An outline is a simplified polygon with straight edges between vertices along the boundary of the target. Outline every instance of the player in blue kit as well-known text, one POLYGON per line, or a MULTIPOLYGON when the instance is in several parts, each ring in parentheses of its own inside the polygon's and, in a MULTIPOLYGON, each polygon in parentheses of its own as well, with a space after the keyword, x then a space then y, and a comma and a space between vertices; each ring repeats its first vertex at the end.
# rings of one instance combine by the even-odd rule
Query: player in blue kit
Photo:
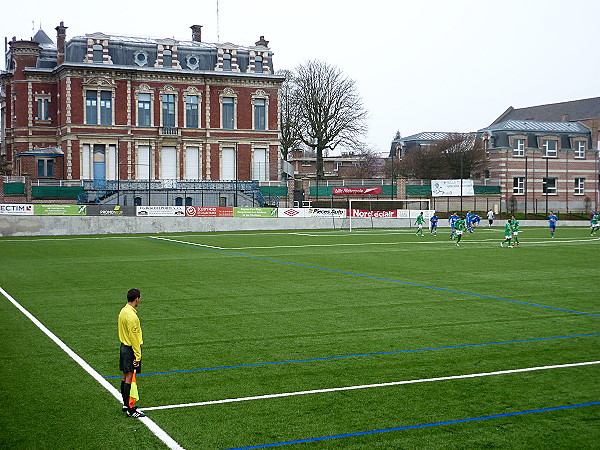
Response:
POLYGON ((549 217, 548 218, 551 237, 554 238, 556 227, 556 222, 558 221, 558 217, 551 211, 551 213, 549 217))
POLYGON ((456 231, 455 227, 455 223, 459 218, 458 214, 455 211, 450 217, 449 215, 448 222, 449 223, 451 230, 450 239, 454 239, 455 235, 455 231, 456 231))
POLYGON ((432 233, 435 237, 437 234, 437 230, 438 220, 439 220, 438 216, 434 213, 434 214, 430 219, 430 233, 432 233))

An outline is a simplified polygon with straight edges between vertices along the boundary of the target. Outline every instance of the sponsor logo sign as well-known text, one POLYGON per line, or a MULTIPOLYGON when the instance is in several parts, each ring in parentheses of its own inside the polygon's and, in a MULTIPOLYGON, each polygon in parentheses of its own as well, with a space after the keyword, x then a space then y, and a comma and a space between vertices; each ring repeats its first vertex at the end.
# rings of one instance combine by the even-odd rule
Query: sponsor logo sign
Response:
POLYGON ((431 186, 432 196, 436 197, 443 196, 474 196, 473 180, 461 179, 454 179, 452 180, 431 180, 431 186), (462 182, 462 191, 461 188, 461 180, 462 182))
POLYGON ((302 208, 279 208, 278 211, 278 217, 294 218, 295 217, 306 217, 306 209, 302 208))
POLYGON ((86 205, 65 205, 43 204, 35 204, 34 207, 34 215, 49 215, 72 216, 83 216, 87 215, 86 205))
POLYGON ((0 204, 0 215, 34 215, 34 205, 28 204, 0 204))
POLYGON ((380 186, 369 187, 363 186, 365 187, 334 187, 332 190, 333 195, 382 195, 382 187, 380 186))
POLYGON ((191 217, 233 217, 233 207, 201 207, 189 206, 185 208, 186 216, 191 217))
POLYGON ((131 206, 109 205, 87 205, 87 215, 104 216, 135 216, 136 212, 135 207, 131 206))
POLYGON ((394 218, 398 217, 397 210, 379 211, 373 211, 354 209, 350 209, 349 213, 352 217, 356 217, 371 218, 369 217, 378 218, 394 218))
POLYGON ((234 207, 234 217, 277 217, 277 208, 271 208, 249 207, 234 207))
POLYGON ((136 216, 162 217, 170 217, 185 216, 185 211, 184 206, 136 206, 136 216))
POLYGON ((337 218, 345 218, 347 215, 347 209, 319 208, 308 208, 307 213, 306 213, 308 217, 316 217, 337 218))

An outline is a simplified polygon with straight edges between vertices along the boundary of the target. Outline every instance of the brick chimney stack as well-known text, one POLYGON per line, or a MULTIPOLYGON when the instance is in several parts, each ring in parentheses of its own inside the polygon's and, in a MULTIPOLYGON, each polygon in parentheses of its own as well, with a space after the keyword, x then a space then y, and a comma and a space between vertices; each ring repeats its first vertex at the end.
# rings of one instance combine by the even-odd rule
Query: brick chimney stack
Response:
POLYGON ((193 42, 202 42, 201 34, 201 30, 202 26, 200 25, 193 25, 190 27, 192 30, 192 38, 193 42))
POLYGON ((62 20, 59 25, 55 28, 57 32, 57 66, 62 64, 65 59, 65 51, 66 29, 69 27, 64 26, 64 22, 62 20))

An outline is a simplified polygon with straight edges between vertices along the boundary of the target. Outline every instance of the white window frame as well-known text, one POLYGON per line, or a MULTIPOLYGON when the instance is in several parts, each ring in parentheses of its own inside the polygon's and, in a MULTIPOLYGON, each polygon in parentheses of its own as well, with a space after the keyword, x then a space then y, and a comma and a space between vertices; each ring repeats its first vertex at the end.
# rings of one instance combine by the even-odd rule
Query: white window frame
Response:
POLYGON ((220 154, 220 180, 235 180, 237 171, 235 166, 236 162, 236 147, 222 146, 220 154))
POLYGON ((574 195, 584 195, 585 193, 585 178, 583 177, 579 177, 574 179, 574 195))
POLYGON ((152 127, 153 125, 153 120, 154 116, 153 111, 154 96, 151 92, 138 91, 136 94, 136 122, 137 126, 152 127), (140 107, 139 109, 140 98, 138 98, 142 95, 150 95, 150 103, 149 107, 150 117, 150 123, 147 125, 141 125, 140 122, 140 113, 139 115, 140 107))
POLYGON ((135 180, 145 180, 152 179, 151 173, 152 157, 151 149, 149 145, 138 145, 136 149, 136 161, 135 180))
POLYGON ((557 139, 543 139, 544 157, 549 158, 555 158, 559 155, 558 154, 559 143, 557 139), (556 146, 554 149, 550 149, 549 142, 554 142, 556 146))
POLYGON ((229 88, 225 88, 220 94, 219 98, 220 108, 220 129, 238 129, 237 123, 238 125, 237 116, 237 101, 238 103, 237 93, 233 89, 229 88), (223 98, 233 98, 233 128, 224 128, 224 124, 223 120, 224 116, 223 111, 223 98))
POLYGON ((184 128, 196 129, 201 128, 201 96, 197 93, 192 93, 186 92, 184 95, 184 102, 185 106, 184 111, 184 128), (196 104, 197 110, 197 125, 194 127, 188 127, 188 107, 187 109, 188 101, 188 97, 195 97, 197 100, 196 104))
POLYGON ((586 149, 586 143, 585 141, 577 140, 579 141, 575 141, 575 146, 574 157, 577 159, 585 159, 586 149))
POLYGON ((547 177, 549 178, 544 177, 543 179, 542 188, 542 193, 545 195, 557 195, 558 193, 558 178, 556 177, 547 177), (548 182, 549 180, 553 180, 553 186, 548 186, 548 182))
POLYGON ((523 138, 514 138, 513 143, 513 156, 516 157, 523 157, 525 152, 525 139, 523 138))
POLYGON ((178 150, 176 146, 163 146, 160 150, 160 179, 176 180, 180 179, 179 178, 178 150))
POLYGON ((185 154, 184 175, 184 179, 189 180, 197 180, 201 179, 201 152, 199 146, 187 146, 185 149, 185 154))
POLYGON ((524 194, 524 191, 525 177, 513 177, 513 194, 520 195, 524 194))
POLYGON ((35 98, 37 113, 35 117, 36 122, 49 122, 51 121, 49 108, 51 100, 50 94, 36 94, 35 98))
POLYGON ((252 149, 252 179, 260 181, 269 181, 269 157, 268 148, 264 147, 258 147, 258 146, 252 149), (262 157, 263 153, 264 155, 264 160, 261 161, 262 157))

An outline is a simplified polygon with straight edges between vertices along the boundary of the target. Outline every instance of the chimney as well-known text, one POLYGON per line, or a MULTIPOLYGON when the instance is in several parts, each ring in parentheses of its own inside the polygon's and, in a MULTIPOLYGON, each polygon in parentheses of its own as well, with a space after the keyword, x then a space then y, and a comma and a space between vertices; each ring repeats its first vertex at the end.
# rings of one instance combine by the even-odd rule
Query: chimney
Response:
POLYGON ((190 27, 192 30, 192 38, 193 42, 202 42, 201 34, 201 30, 202 26, 200 25, 193 25, 190 27))
POLYGON ((62 64, 65 59, 65 49, 66 29, 69 27, 65 27, 63 21, 61 21, 59 26, 55 28, 57 32, 57 66, 62 64))

